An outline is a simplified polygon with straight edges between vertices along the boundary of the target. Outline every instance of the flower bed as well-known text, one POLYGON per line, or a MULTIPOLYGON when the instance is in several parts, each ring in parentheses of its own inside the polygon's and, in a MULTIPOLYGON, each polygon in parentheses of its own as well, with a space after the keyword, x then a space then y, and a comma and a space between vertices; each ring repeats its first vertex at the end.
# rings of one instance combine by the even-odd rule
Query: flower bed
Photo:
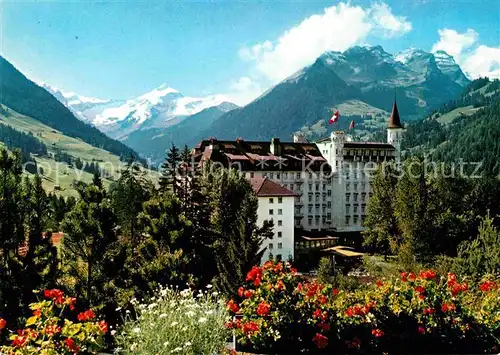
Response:
POLYGON ((303 351, 318 353, 380 352, 399 353, 417 352, 434 353, 475 353, 495 351, 499 337, 500 309, 500 293, 497 281, 486 280, 479 285, 469 285, 454 275, 440 276, 430 270, 418 274, 402 273, 400 278, 395 280, 381 280, 364 291, 344 292, 316 282, 304 282, 288 264, 267 262, 262 268, 255 267, 248 273, 245 285, 238 289, 238 297, 228 302, 227 309, 238 317, 227 323, 226 327, 235 330, 240 344, 262 353, 296 353, 303 351))
MULTIPOLYGON (((44 299, 40 302, 31 304, 30 308, 34 314, 26 320, 25 328, 11 333, 10 337, 11 345, 0 347, 0 354, 46 354, 44 355, 87 353, 96 353, 103 349, 104 339, 104 334, 108 332, 108 325, 104 320, 98 321, 95 314, 91 309, 78 313, 75 307, 76 302, 75 298, 65 296, 62 291, 55 289, 44 291, 44 299), (73 322, 67 318, 76 319, 73 322)), ((0 332, 5 331, 8 324, 0 317, 0 332)))

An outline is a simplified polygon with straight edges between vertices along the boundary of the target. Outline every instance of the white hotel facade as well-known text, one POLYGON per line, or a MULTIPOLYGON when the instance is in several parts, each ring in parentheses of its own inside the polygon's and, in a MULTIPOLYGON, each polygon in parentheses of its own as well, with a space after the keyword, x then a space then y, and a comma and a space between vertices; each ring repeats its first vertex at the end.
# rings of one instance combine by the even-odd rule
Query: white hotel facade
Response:
MULTIPOLYGON (((275 137, 269 142, 246 141, 239 139, 232 141, 219 141, 214 138, 202 141, 194 150, 195 159, 200 163, 210 161, 217 162, 226 167, 239 169, 248 179, 268 179, 293 194, 294 208, 286 207, 286 223, 289 227, 286 232, 287 245, 293 245, 293 229, 315 232, 323 231, 342 232, 361 231, 363 222, 367 213, 367 203, 371 193, 371 177, 378 164, 385 161, 400 162, 403 131, 396 103, 394 102, 392 113, 388 121, 387 134, 387 142, 365 142, 353 141, 352 137, 343 131, 332 132, 330 136, 313 143, 307 142, 301 135, 294 135, 293 142, 282 142, 275 137)), ((259 220, 269 219, 270 201, 259 198, 259 220)), ((293 200, 288 195, 287 201, 293 200)), ((282 252, 284 258, 289 257, 282 252)))

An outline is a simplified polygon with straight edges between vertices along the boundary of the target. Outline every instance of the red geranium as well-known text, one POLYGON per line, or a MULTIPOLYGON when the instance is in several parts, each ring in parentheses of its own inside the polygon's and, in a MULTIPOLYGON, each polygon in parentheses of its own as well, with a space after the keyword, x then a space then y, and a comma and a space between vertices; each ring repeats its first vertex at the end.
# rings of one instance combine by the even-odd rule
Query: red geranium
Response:
POLYGON ((64 303, 64 293, 59 289, 53 289, 49 290, 44 290, 44 297, 47 298, 52 299, 56 304, 60 304, 64 303))
POLYGON ((241 326, 243 331, 246 335, 251 335, 259 331, 259 325, 256 323, 252 321, 251 321, 247 323, 243 323, 241 326))
POLYGON ((496 289, 497 286, 495 282, 487 280, 488 281, 483 282, 480 286, 480 290, 483 292, 488 292, 492 290, 496 289))
POLYGON ((446 313, 447 311, 451 312, 456 310, 456 306, 452 303, 444 303, 441 308, 442 312, 446 313))
POLYGON ((101 320, 98 324, 99 328, 102 333, 107 333, 108 331, 108 324, 103 320, 101 320))
POLYGON ((79 313, 77 317, 78 320, 81 321, 87 321, 95 318, 95 313, 91 310, 87 310, 87 311, 79 313))
POLYGON ((420 294, 426 293, 425 292, 425 288, 423 286, 419 285, 420 286, 415 287, 415 291, 420 294))
POLYGON ((261 279, 262 277, 262 268, 256 267, 258 266, 253 266, 251 270, 248 273, 246 277, 246 281, 253 281, 257 279, 261 279))
POLYGON ((331 327, 332 326, 328 323, 318 323, 318 327, 325 331, 330 331, 331 327))
POLYGON ((239 287, 238 291, 238 295, 239 297, 243 297, 245 290, 243 287, 239 287))
POLYGON ((253 290, 246 290, 244 293, 244 297, 247 298, 251 298, 253 296, 254 292, 253 290))
POLYGON ((338 289, 334 288, 332 292, 334 295, 338 295, 339 291, 338 289))
POLYGON ((264 302, 261 302, 258 306, 256 311, 258 315, 263 316, 265 316, 269 314, 270 312, 271 306, 268 304, 264 302))
POLYGON ((432 270, 425 270, 420 273, 420 277, 424 279, 432 279, 436 278, 436 272, 432 270))
POLYGON ((384 336, 384 332, 382 330, 378 329, 373 329, 372 331, 372 335, 378 338, 384 336))
POLYGON ((71 338, 67 338, 65 341, 66 346, 68 349, 69 350, 76 353, 79 351, 80 347, 76 345, 75 341, 71 338))
POLYGON ((425 328, 423 326, 419 326, 418 328, 418 332, 421 334, 425 334, 425 328))
POLYGON ((408 279, 408 280, 413 281, 415 281, 416 277, 416 276, 412 271, 410 274, 409 272, 408 279))
POLYGON ((312 340, 313 340, 318 348, 322 349, 327 347, 328 345, 328 338, 325 336, 319 333, 316 333, 312 340))
POLYGON ((407 282, 408 280, 408 272, 401 272, 400 275, 401 275, 401 279, 403 282, 407 282))
POLYGON ((237 303, 233 300, 231 299, 227 304, 227 310, 228 308, 231 312, 236 313, 239 311, 239 307, 237 303))
POLYGON ((2 318, 0 318, 0 331, 6 327, 7 322, 2 318))
POLYGON ((424 310, 424 315, 428 315, 427 314, 431 315, 435 313, 436 312, 435 308, 427 308, 425 309, 424 310))
POLYGON ((376 284, 377 284, 377 287, 382 287, 383 286, 383 282, 380 280, 378 280, 376 284))

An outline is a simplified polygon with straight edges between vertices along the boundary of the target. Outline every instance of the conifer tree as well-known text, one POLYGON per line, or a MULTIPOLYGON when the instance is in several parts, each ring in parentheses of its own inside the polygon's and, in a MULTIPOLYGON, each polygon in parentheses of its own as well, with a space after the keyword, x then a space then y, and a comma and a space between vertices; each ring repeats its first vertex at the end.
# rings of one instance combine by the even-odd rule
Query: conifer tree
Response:
POLYGON ((173 144, 166 156, 166 161, 162 164, 161 169, 162 174, 159 181, 160 189, 160 193, 165 193, 170 190, 176 196, 177 192, 179 180, 178 175, 178 169, 181 158, 178 148, 173 144))

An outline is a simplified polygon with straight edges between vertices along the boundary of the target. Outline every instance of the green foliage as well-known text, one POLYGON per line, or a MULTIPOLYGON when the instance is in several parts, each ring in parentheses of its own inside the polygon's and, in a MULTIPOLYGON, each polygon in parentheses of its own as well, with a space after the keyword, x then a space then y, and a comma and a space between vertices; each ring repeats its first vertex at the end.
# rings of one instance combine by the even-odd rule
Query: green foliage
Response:
POLYGON ((335 275, 335 271, 334 264, 332 259, 328 257, 322 257, 320 260, 317 271, 317 278, 320 283, 332 283, 333 279, 335 275))
POLYGON ((36 154, 42 156, 47 156, 47 149, 46 145, 42 143, 39 139, 35 138, 32 134, 27 134, 14 129, 9 126, 4 124, 0 124, 0 142, 3 142, 9 150, 20 149, 27 154, 36 154))
POLYGON ((181 292, 167 288, 159 288, 149 303, 140 304, 133 299, 131 306, 138 316, 136 320, 128 318, 116 335, 117 344, 125 354, 168 354, 177 352, 183 354, 221 354, 225 348, 227 339, 230 334, 224 327, 228 315, 225 309, 224 301, 216 296, 211 294, 210 290, 196 294, 192 291, 187 289, 181 292))
POLYGON ((211 189, 209 193, 212 210, 212 224, 214 232, 218 235, 213 247, 217 269, 217 276, 215 283, 218 290, 227 295, 231 295, 236 285, 241 283, 250 267, 260 261, 262 254, 261 245, 264 240, 272 237, 272 222, 266 222, 261 228, 257 224, 257 213, 258 201, 248 181, 238 172, 234 170, 229 171, 220 169, 204 177, 209 180, 207 184, 211 189))

